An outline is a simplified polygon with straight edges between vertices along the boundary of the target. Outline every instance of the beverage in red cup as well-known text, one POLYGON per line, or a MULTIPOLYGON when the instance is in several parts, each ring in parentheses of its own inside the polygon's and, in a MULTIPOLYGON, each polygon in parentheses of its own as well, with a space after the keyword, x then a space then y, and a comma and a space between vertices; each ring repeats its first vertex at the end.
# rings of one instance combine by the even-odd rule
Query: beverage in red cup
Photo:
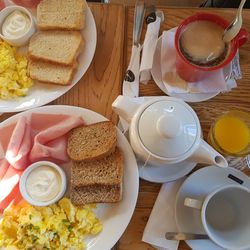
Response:
POLYGON ((204 13, 198 13, 189 17, 183 21, 177 29, 175 36, 176 60, 176 66, 177 74, 183 79, 190 82, 195 82, 205 78, 212 72, 223 68, 232 61, 239 47, 248 41, 249 35, 247 31, 243 28, 240 31, 236 37, 230 43, 224 43, 222 36, 225 29, 230 23, 221 17, 214 14, 204 13))

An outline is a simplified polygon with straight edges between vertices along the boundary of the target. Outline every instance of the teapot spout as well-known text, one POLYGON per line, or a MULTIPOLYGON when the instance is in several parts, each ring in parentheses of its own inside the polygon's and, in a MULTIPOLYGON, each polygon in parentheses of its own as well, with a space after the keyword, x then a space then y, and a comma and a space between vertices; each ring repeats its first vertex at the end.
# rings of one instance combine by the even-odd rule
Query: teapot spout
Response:
POLYGON ((201 139, 199 146, 193 154, 190 159, 191 160, 194 162, 206 164, 213 165, 224 168, 228 167, 228 163, 224 157, 215 150, 207 143, 203 140, 201 139))
POLYGON ((112 108, 115 112, 117 114, 128 123, 130 123, 139 106, 141 105, 136 98, 133 98, 125 96, 119 95, 116 99, 112 104, 112 108))

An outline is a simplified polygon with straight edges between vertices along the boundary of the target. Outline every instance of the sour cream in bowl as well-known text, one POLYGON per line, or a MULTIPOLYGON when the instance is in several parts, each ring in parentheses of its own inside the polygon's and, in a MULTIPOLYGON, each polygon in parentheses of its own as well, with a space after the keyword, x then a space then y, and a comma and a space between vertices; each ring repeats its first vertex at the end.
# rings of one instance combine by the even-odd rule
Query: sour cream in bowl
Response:
POLYGON ((1 38, 10 44, 14 46, 22 46, 26 44, 34 33, 35 31, 35 24, 32 16, 30 12, 25 8, 20 6, 14 6, 16 5, 12 6, 9 6, 0 11, 0 38, 1 38))
POLYGON ((40 161, 35 163, 34 163, 27 168, 22 175, 20 181, 19 186, 21 194, 26 201, 32 205, 39 206, 47 206, 52 204, 56 202, 62 198, 66 190, 67 183, 65 174, 63 170, 57 165, 51 162, 47 161, 40 161))

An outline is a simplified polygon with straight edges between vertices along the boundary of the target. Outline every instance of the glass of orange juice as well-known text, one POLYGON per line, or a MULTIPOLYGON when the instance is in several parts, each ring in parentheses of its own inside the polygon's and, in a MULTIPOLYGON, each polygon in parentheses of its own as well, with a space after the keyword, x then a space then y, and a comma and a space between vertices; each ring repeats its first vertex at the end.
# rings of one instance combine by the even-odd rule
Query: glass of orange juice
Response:
POLYGON ((208 142, 218 151, 222 154, 226 156, 233 156, 242 157, 250 154, 250 114, 246 112, 236 110, 234 111, 230 111, 220 116, 213 124, 210 129, 208 137, 208 142))

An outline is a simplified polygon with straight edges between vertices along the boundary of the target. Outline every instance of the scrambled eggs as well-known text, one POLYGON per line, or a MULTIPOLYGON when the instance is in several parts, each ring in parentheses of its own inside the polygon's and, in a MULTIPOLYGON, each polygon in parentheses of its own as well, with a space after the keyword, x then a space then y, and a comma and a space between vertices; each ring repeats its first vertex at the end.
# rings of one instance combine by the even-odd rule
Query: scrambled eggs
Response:
POLYGON ((21 96, 25 96, 27 94, 28 90, 32 85, 32 81, 29 77, 27 73, 28 60, 25 56, 21 55, 17 55, 16 48, 3 41, 0 40, 0 99, 9 99, 16 98, 21 96))
POLYGON ((102 230, 102 224, 92 210, 96 205, 87 205, 80 209, 74 206, 68 198, 64 198, 57 203, 46 207, 36 207, 28 205, 24 207, 18 206, 13 206, 5 211, 2 219, 0 223, 0 246, 4 247, 9 250, 23 249, 32 250, 53 249, 57 250, 68 249, 77 250, 83 249, 86 247, 83 240, 88 234, 94 235, 98 233, 102 230))

